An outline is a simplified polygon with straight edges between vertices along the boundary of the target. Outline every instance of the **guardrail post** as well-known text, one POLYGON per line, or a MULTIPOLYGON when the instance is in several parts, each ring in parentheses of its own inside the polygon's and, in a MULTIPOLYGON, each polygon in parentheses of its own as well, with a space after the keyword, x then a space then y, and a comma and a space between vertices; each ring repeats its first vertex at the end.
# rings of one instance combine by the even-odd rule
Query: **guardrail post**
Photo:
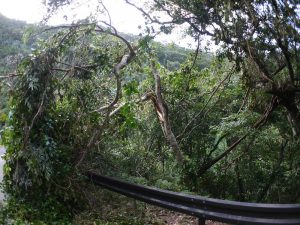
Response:
POLYGON ((205 219, 201 218, 198 218, 198 225, 205 225, 205 219))

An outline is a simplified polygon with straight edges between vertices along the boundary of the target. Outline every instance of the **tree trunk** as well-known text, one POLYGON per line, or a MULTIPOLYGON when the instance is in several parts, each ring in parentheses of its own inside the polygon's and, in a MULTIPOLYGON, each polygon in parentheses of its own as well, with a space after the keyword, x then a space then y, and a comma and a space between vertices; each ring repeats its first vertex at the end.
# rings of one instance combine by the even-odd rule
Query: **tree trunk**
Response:
POLYGON ((292 104, 284 105, 287 110, 288 114, 288 119, 291 124, 294 137, 296 137, 298 140, 300 137, 300 114, 298 109, 295 103, 293 102, 292 104))
POLYGON ((173 151, 175 155, 176 159, 179 164, 182 164, 184 158, 176 138, 172 130, 170 121, 169 119, 168 108, 163 98, 162 93, 161 86, 161 82, 159 74, 154 63, 152 63, 152 70, 155 82, 155 95, 151 94, 148 96, 152 101, 154 105, 158 119, 159 119, 162 129, 166 139, 169 144, 170 147, 173 151))
MULTIPOLYGON (((168 142, 171 148, 174 152, 177 160, 180 164, 181 163, 183 162, 183 156, 179 147, 179 145, 175 136, 171 129, 170 122, 168 121, 164 123, 163 122, 162 126, 165 132, 165 135, 168 142)), ((169 119, 167 118, 166 118, 167 120, 169 119)))
POLYGON ((295 94, 293 93, 291 94, 287 94, 280 97, 280 103, 284 106, 287 111, 288 115, 287 114, 288 119, 291 124, 292 131, 294 136, 296 139, 300 139, 300 113, 298 108, 296 104, 295 94))

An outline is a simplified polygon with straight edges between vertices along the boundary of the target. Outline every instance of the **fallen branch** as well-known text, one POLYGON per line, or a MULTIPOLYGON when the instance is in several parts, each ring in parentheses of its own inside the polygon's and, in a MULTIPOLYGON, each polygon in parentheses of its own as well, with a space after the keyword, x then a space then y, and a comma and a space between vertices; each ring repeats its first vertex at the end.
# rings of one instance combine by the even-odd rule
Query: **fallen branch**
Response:
MULTIPOLYGON (((90 149, 95 145, 98 139, 102 134, 103 130, 106 128, 109 123, 110 118, 118 111, 114 112, 113 109, 115 107, 119 100, 121 96, 121 89, 122 87, 120 75, 121 70, 130 64, 136 55, 134 50, 130 43, 125 39, 117 33, 116 29, 113 27, 111 28, 115 31, 113 32, 106 31, 99 27, 94 31, 106 33, 116 37, 123 41, 128 48, 129 52, 129 54, 124 54, 119 62, 115 64, 115 65, 112 70, 111 74, 115 76, 116 82, 117 87, 116 94, 113 100, 107 105, 102 107, 97 110, 93 111, 96 112, 100 112, 105 111, 105 118, 100 128, 95 128, 92 136, 89 140, 85 148, 80 150, 80 155, 75 165, 75 169, 81 165, 90 149)), ((119 109, 120 110, 121 106, 119 109)))

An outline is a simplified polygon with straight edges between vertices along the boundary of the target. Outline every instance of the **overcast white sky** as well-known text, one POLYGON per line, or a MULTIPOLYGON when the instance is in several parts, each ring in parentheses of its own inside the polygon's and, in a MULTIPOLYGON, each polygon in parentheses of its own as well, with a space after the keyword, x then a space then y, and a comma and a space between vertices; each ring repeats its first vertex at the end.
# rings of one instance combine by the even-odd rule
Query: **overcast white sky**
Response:
MULTIPOLYGON (((144 19, 142 15, 138 10, 127 4, 126 4, 124 0, 102 0, 109 12, 112 20, 112 24, 116 27, 118 31, 135 34, 137 35, 142 31, 138 29, 138 25, 144 26, 144 19)), ((37 23, 41 21, 46 12, 46 10, 41 2, 44 0, 0 0, 0 13, 7 17, 25 21, 29 23, 37 23)), ((184 39, 185 35, 179 31, 181 29, 177 29, 173 35, 160 35, 156 40, 166 43, 172 43, 172 42, 185 47, 195 47, 196 43, 190 38, 185 38, 184 39)), ((81 4, 72 12, 78 15, 82 18, 86 18, 94 7, 92 6, 88 8, 87 4, 81 4)), ((63 12, 58 16, 54 17, 50 22, 50 24, 54 24, 65 23, 62 16, 64 14, 68 14, 67 12, 63 12)), ((91 1, 92 2, 94 0, 76 0, 83 3, 91 1)), ((142 0, 137 1, 142 3, 142 0)))
MULTIPOLYGON (((0 0, 0 13, 10 18, 28 21, 26 22, 31 23, 37 23, 41 21, 46 11, 43 4, 42 5, 42 0, 0 0)), ((140 12, 126 4, 123 0, 102 0, 109 11, 112 18, 113 24, 119 28, 117 29, 122 29, 128 32, 138 32, 137 26, 143 25, 143 18, 140 12)), ((84 18, 88 16, 91 9, 85 4, 86 0, 82 0, 83 4, 73 11, 80 16, 78 17, 84 18)), ((57 16, 49 23, 56 24, 62 23, 66 22, 62 19, 62 16, 57 16)), ((66 11, 62 13, 67 14, 66 11)))
POLYGON ((36 22, 41 15, 42 15, 41 4, 39 4, 39 0, 11 0, 0 0, 0 13, 10 18, 14 18, 22 20, 25 20, 29 22, 36 22), (33 11, 37 13, 35 13, 31 12, 33 11), (32 11, 30 10, 28 9, 32 9, 32 11))

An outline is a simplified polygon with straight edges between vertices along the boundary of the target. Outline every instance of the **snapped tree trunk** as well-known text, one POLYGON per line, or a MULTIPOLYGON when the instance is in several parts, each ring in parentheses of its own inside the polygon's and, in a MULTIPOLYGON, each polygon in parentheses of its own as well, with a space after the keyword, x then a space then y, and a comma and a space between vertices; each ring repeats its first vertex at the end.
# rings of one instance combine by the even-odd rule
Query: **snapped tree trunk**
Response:
POLYGON ((164 100, 162 95, 161 84, 160 76, 158 72, 154 63, 154 61, 151 66, 152 66, 152 70, 155 82, 155 96, 153 93, 148 95, 148 97, 152 100, 157 116, 159 120, 165 137, 170 147, 173 151, 177 161, 180 164, 182 164, 184 158, 176 138, 172 130, 171 125, 169 118, 168 109, 167 105, 164 100))

